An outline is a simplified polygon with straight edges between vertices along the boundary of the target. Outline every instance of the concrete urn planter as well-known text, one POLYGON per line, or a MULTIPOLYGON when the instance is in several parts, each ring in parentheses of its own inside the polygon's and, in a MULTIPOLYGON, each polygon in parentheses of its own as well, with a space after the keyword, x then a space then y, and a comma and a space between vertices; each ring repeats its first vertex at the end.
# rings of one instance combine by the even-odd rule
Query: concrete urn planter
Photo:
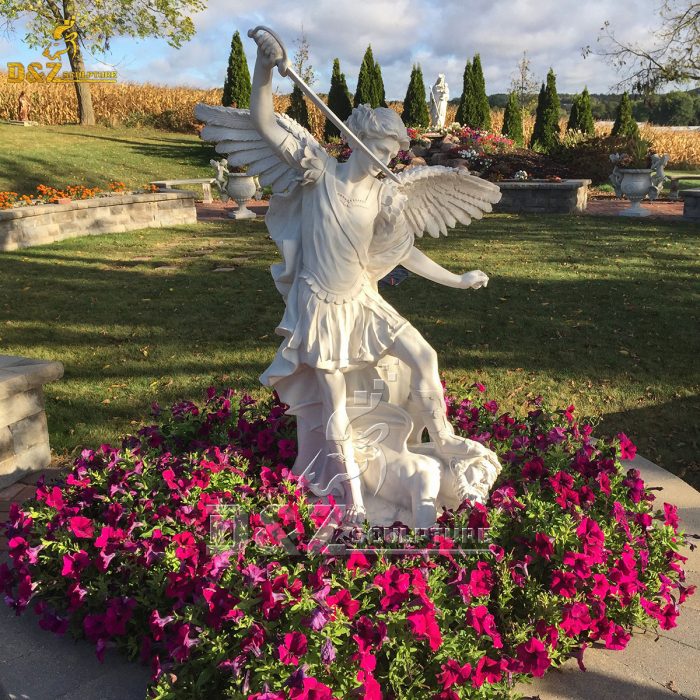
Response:
POLYGON ((226 191, 230 199, 234 200, 238 205, 238 209, 232 211, 228 214, 229 218, 236 219, 255 219, 257 215, 246 207, 246 201, 254 197, 258 190, 258 185, 255 177, 242 173, 228 173, 228 179, 226 187, 226 191))
POLYGON ((620 180, 619 181, 619 191, 631 202, 630 207, 622 211, 619 215, 626 216, 641 217, 648 216, 649 212, 641 208, 641 202, 652 191, 656 192, 652 186, 652 170, 643 168, 641 169, 619 169, 620 180))

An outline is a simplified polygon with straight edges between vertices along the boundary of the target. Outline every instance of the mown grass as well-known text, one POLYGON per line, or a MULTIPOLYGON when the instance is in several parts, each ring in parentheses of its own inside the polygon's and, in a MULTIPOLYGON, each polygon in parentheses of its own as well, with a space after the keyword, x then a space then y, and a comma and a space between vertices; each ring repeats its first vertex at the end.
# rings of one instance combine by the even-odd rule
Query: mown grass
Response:
POLYGON ((209 160, 216 155, 213 146, 202 142, 197 135, 164 132, 153 129, 135 129, 102 127, 58 126, 24 127, 0 125, 0 191, 14 191, 20 194, 31 194, 39 183, 61 188, 73 183, 107 190, 110 180, 123 181, 128 188, 138 188, 155 179, 189 179, 215 176, 209 160))
MULTIPOLYGON (((601 417, 597 432, 626 432, 639 444, 640 452, 694 484, 700 485, 698 416, 700 379, 696 360, 700 352, 698 257, 700 245, 695 226, 657 221, 594 217, 493 215, 442 240, 423 239, 419 246, 454 272, 480 267, 492 277, 488 288, 476 291, 450 290, 416 277, 383 293, 437 348, 445 378, 456 391, 478 378, 487 383, 489 394, 509 410, 523 411, 528 398, 542 393, 551 405, 576 404, 579 413, 601 417)), ((74 239, 53 245, 0 254, 0 353, 61 360, 65 366, 65 379, 47 387, 47 404, 52 444, 59 455, 73 455, 81 446, 113 441, 148 420, 150 403, 200 397, 208 384, 227 385, 260 393, 257 378, 271 360, 280 340, 273 332, 284 307, 269 275, 269 265, 279 259, 262 221, 216 223, 74 239)))

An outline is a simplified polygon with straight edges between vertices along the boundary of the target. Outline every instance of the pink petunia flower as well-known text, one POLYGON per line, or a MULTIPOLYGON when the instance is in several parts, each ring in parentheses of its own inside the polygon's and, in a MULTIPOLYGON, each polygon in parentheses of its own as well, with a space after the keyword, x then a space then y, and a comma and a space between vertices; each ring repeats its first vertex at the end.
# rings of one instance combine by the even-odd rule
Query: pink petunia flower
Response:
POLYGON ((551 664, 546 648, 542 642, 533 636, 528 642, 520 644, 516 647, 516 655, 523 665, 523 671, 537 677, 542 677, 551 664))
POLYGON ((284 664, 291 665, 298 665, 299 661, 299 657, 303 656, 307 653, 308 647, 307 637, 301 632, 296 631, 285 634, 283 644, 278 645, 278 651, 280 659, 284 664))

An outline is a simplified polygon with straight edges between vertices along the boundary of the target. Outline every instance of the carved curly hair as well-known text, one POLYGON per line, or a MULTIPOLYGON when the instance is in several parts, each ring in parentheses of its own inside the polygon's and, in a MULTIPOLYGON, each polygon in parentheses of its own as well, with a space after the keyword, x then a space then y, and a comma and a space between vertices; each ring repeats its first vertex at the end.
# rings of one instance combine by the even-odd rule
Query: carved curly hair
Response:
POLYGON ((380 107, 373 109, 366 103, 353 109, 352 113, 345 122, 350 129, 361 139, 365 137, 373 138, 393 137, 398 140, 402 150, 408 150, 410 143, 405 126, 397 112, 389 108, 380 107))

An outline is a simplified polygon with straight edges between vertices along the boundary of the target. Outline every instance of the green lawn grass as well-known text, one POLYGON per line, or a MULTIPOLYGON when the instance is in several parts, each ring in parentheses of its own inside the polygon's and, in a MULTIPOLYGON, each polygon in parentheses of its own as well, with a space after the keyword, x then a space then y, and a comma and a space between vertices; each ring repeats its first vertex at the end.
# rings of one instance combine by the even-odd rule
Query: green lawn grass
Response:
POLYGON ((41 183, 59 188, 72 184, 99 187, 106 190, 111 180, 123 181, 129 188, 137 188, 155 179, 189 179, 215 176, 208 160, 216 156, 213 146, 202 142, 197 135, 164 132, 145 128, 141 129, 98 127, 81 127, 76 125, 27 127, 0 125, 0 191, 14 191, 20 194, 30 194, 41 183))
MULTIPOLYGON (((696 227, 686 224, 599 217, 493 215, 442 240, 422 239, 419 247, 454 272, 480 268, 492 276, 488 288, 476 291, 447 289, 414 276, 384 295, 435 345, 447 383, 457 391, 479 378, 504 408, 523 412, 528 398, 542 393, 552 405, 575 404, 579 414, 600 416, 597 433, 627 432, 639 445, 641 453, 696 485, 700 485, 699 380, 697 358, 700 354, 698 255, 700 248, 696 227)), ((0 255, 0 353, 59 360, 65 364, 65 379, 47 386, 47 406, 52 444, 59 455, 73 455, 80 447, 114 440, 148 420, 150 403, 201 397, 208 384, 227 385, 260 392, 257 378, 271 360, 280 340, 273 332, 284 308, 270 278, 269 265, 279 259, 262 221, 214 223, 81 238, 0 255), (234 267, 235 271, 215 272, 219 267, 234 267)))

